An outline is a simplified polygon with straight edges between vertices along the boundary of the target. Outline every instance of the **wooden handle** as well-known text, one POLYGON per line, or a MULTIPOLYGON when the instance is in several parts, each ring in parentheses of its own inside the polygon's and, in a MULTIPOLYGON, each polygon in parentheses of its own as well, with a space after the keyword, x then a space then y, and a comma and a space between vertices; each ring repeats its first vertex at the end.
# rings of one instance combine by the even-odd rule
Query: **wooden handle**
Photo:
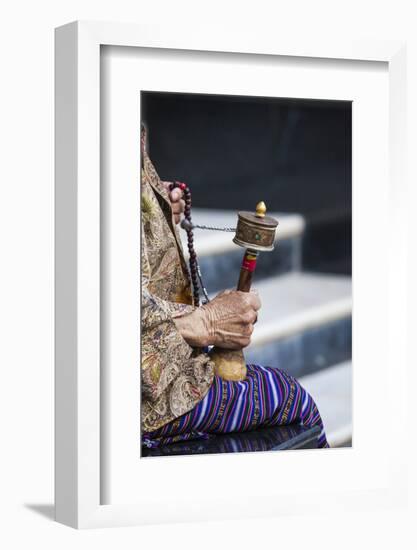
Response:
MULTIPOLYGON (((246 362, 242 350, 235 351, 214 347, 210 352, 210 356, 215 365, 215 373, 223 379, 231 381, 243 381, 246 377, 247 371, 246 362)), ((257 252, 246 250, 243 258, 237 290, 245 292, 249 292, 251 287, 253 273, 256 266, 257 252)))
POLYGON ((257 252, 246 250, 243 258, 237 289, 239 291, 245 292, 249 292, 251 287, 253 274, 256 266, 257 252))

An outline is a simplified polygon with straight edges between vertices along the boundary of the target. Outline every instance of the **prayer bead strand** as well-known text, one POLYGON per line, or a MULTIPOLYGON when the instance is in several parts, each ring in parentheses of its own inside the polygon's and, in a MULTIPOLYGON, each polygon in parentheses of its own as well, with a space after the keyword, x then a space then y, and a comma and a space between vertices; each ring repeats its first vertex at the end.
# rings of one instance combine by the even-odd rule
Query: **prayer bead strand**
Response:
POLYGON ((184 182, 174 181, 170 187, 171 191, 176 188, 178 188, 183 191, 185 204, 184 216, 188 223, 185 227, 187 237, 189 256, 190 275, 193 289, 194 304, 197 308, 200 304, 199 278, 197 256, 194 247, 194 241, 193 226, 191 218, 191 192, 189 188, 184 182))

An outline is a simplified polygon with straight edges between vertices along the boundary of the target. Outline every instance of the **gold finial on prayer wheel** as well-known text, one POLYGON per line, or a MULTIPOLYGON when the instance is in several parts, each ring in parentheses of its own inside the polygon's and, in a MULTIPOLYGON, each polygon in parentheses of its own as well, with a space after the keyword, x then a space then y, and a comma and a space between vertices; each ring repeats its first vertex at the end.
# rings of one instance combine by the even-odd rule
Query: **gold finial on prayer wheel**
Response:
POLYGON ((267 209, 265 203, 262 201, 256 205, 256 217, 262 218, 266 216, 265 215, 267 209))

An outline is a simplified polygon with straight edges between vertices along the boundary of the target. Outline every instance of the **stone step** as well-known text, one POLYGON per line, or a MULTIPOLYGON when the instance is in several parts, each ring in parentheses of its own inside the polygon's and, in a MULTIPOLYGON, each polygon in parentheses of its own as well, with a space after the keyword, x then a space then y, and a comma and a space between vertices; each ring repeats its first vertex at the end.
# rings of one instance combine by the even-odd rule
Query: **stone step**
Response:
MULTIPOLYGON (((235 288, 237 283, 244 250, 233 242, 234 233, 194 229, 194 245, 197 253, 204 282, 209 292, 217 292, 226 288, 235 288)), ((254 280, 261 280, 265 278, 301 269, 302 236, 304 231, 305 225, 303 217, 297 214, 270 213, 280 221, 276 235, 276 242, 274 251, 260 254, 254 280)), ((237 222, 237 215, 235 211, 200 209, 192 209, 192 223, 220 227, 235 227, 237 222)), ((188 259, 188 253, 186 235, 185 231, 180 230, 184 250, 188 259)))
POLYGON ((351 358, 351 314, 352 310, 351 287, 351 279, 345 276, 302 273, 291 273, 262 281, 256 286, 262 301, 262 305, 252 338, 252 343, 245 351, 246 361, 284 369, 291 374, 299 377, 322 369, 351 358))
POLYGON ((262 302, 262 307, 259 313, 258 322, 252 338, 252 346, 262 345, 273 340, 281 339, 306 329, 319 326, 329 322, 351 316, 352 306, 351 292, 352 292, 351 277, 336 275, 315 274, 303 272, 297 272, 264 280, 254 287, 258 292, 262 302))
POLYGON ((319 409, 325 428, 328 441, 331 447, 337 447, 349 445, 352 439, 352 365, 350 361, 347 361, 313 374, 298 379, 302 385, 313 397, 319 409))

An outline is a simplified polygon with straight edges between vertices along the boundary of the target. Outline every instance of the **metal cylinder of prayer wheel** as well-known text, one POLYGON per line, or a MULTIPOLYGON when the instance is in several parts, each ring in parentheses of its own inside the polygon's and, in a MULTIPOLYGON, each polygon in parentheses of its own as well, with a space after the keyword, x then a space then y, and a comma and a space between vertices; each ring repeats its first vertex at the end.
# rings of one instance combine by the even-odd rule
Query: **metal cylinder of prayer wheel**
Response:
MULTIPOLYGON (((270 216, 266 216, 266 206, 263 201, 257 204, 255 213, 242 211, 238 213, 238 220, 235 237, 232 241, 246 249, 243 257, 237 289, 243 292, 249 292, 251 287, 253 274, 255 270, 257 259, 259 252, 272 251, 274 248, 275 234, 278 221, 270 216)), ((225 380, 241 381, 245 379, 247 371, 245 359, 242 350, 227 350, 215 347, 210 351, 210 356, 215 365, 215 373, 225 380)))

